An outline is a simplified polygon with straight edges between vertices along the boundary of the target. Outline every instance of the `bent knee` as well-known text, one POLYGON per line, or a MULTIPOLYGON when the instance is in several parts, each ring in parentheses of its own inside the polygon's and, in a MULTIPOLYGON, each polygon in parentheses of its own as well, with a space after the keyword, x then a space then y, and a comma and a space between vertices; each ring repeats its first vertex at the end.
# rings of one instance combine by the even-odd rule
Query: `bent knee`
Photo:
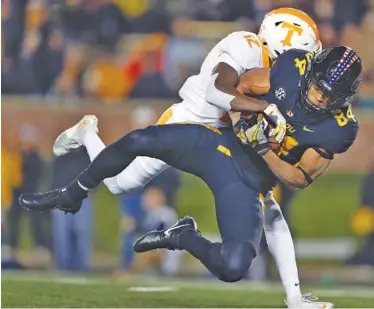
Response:
POLYGON ((221 251, 221 254, 223 254, 224 261, 224 265, 222 274, 219 279, 226 282, 236 282, 241 280, 246 274, 252 262, 256 255, 256 251, 250 243, 238 242, 229 242, 227 243, 223 243, 221 251))

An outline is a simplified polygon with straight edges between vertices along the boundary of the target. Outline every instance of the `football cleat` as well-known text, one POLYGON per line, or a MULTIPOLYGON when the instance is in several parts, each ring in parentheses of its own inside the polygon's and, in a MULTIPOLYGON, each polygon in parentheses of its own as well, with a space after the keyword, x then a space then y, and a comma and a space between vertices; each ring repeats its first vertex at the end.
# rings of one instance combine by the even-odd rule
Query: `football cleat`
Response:
POLYGON ((61 156, 66 154, 72 149, 78 148, 83 145, 83 138, 84 134, 90 131, 97 133, 98 131, 98 120, 96 116, 92 115, 85 115, 79 122, 70 128, 66 130, 59 135, 55 141, 53 148, 53 153, 57 156, 61 156))
POLYGON ((76 201, 71 198, 67 192, 66 188, 61 188, 50 191, 42 193, 26 193, 21 195, 19 199, 20 205, 25 209, 29 211, 36 211, 41 212, 53 209, 58 209, 63 211, 66 213, 71 213, 73 214, 80 210, 82 203, 82 199, 76 201))
POLYGON ((285 304, 290 308, 306 308, 325 309, 329 309, 334 308, 334 304, 333 304, 329 302, 318 302, 318 297, 313 296, 311 293, 306 293, 296 298, 285 300, 285 304))
POLYGON ((183 250, 182 249, 179 244, 179 239, 181 234, 186 231, 191 230, 201 234, 197 229, 197 225, 194 219, 191 217, 186 216, 185 218, 180 219, 171 227, 167 229, 156 231, 158 230, 151 231, 142 236, 137 240, 133 246, 134 251, 140 253, 150 251, 156 249, 183 250))

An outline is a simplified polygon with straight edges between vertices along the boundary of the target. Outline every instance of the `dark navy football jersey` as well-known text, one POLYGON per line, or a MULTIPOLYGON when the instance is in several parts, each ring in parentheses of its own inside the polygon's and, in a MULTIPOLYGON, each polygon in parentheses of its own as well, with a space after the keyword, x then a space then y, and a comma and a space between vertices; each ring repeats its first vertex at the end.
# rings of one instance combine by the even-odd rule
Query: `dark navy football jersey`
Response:
POLYGON ((328 154, 332 158, 334 154, 343 153, 350 147, 356 138, 359 125, 357 120, 353 114, 350 105, 335 112, 326 114, 309 111, 302 107, 301 101, 300 82, 306 70, 307 64, 311 61, 312 57, 310 53, 300 50, 295 49, 286 52, 279 56, 271 70, 270 77, 271 88, 267 94, 259 98, 275 104, 276 104, 286 119, 287 123, 287 133, 283 142, 279 155, 283 160, 289 163, 294 164, 298 162, 307 148, 323 148, 328 154))

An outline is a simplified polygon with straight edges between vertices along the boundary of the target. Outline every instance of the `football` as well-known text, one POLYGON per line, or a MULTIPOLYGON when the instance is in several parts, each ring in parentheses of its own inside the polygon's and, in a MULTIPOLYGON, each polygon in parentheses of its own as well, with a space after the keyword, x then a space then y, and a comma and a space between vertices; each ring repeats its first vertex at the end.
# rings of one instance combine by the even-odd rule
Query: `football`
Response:
POLYGON ((240 78, 240 82, 237 88, 241 93, 249 94, 254 95, 262 95, 267 94, 270 88, 269 77, 269 70, 265 70, 262 68, 255 68, 250 70, 243 74, 240 78))

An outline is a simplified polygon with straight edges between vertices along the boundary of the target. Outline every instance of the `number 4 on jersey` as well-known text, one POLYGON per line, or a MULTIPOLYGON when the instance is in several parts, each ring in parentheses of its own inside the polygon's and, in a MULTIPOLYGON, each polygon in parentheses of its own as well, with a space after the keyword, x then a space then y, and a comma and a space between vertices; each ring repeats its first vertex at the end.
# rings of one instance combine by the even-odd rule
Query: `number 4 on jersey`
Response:
POLYGON ((304 75, 305 73, 307 63, 311 62, 312 58, 312 54, 310 53, 306 53, 305 56, 305 58, 300 60, 299 58, 295 58, 294 61, 295 61, 295 65, 299 70, 300 75, 304 75))

